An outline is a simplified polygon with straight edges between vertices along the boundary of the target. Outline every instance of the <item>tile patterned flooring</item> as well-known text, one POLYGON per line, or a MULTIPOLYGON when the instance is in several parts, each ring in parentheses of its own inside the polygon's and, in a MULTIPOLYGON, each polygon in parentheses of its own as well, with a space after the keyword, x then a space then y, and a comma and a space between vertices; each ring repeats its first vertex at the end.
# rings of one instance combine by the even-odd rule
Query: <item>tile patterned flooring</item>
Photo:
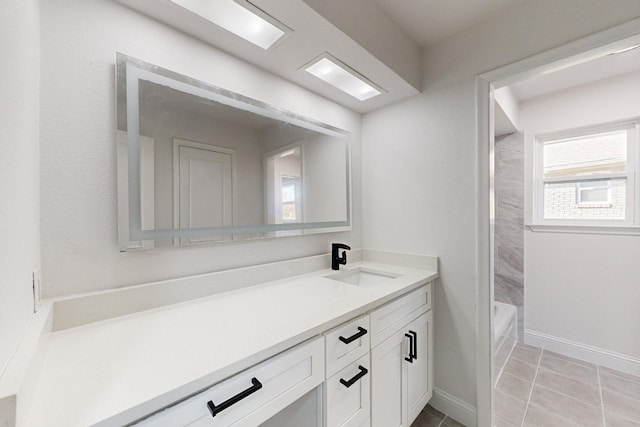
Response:
MULTIPOLYGON (((495 395, 496 427, 575 427, 579 426, 592 427, 640 427, 640 377, 634 376, 535 347, 518 343, 512 352, 497 385, 495 395)), ((435 424, 423 424, 429 426, 435 424)))
POLYGON ((443 413, 437 410, 430 405, 427 405, 416 419, 411 425, 411 427, 465 427, 464 425, 447 416, 443 413))

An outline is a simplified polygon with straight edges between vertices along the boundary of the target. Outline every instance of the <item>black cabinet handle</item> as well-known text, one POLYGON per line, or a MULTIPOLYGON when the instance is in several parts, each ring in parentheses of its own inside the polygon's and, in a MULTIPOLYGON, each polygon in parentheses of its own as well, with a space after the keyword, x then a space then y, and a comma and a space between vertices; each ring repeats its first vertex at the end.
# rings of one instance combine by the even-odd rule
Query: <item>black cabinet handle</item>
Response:
POLYGON ((406 332, 405 337, 409 338, 409 353, 408 357, 405 357, 405 361, 407 361, 411 363, 413 363, 414 343, 414 337, 408 333, 407 334, 406 332))
POLYGON ((361 378, 367 374, 368 370, 362 366, 359 365, 360 372, 354 376, 354 377, 349 380, 340 379, 340 383, 344 385, 347 388, 351 387, 354 384, 361 378))
POLYGON ((410 330, 409 332, 413 337, 412 341, 413 345, 413 352, 411 356, 414 360, 417 360, 418 356, 417 351, 417 333, 413 331, 410 330))
POLYGON ((216 406, 212 401, 207 402, 207 406, 212 416, 215 417, 219 413, 242 400, 262 388, 262 383, 258 379, 254 377, 251 381, 253 385, 247 389, 234 396, 222 403, 216 406))
POLYGON ((351 336, 347 338, 342 337, 344 336, 339 336, 339 340, 343 342, 344 344, 348 344, 363 336, 367 334, 367 330, 361 327, 358 327, 358 332, 351 336))

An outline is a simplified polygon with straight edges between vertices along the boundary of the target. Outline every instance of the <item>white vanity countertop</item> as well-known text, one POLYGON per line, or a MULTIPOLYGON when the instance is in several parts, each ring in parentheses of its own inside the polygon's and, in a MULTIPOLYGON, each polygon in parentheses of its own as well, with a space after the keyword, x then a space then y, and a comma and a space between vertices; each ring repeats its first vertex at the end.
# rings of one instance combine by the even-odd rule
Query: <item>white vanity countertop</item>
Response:
POLYGON ((349 264, 345 269, 364 267, 400 274, 397 278, 371 288, 360 287, 325 278, 332 270, 326 270, 133 314, 51 333, 44 337, 46 355, 27 421, 28 426, 53 426, 125 425, 187 396, 202 390, 232 375, 426 283, 437 277, 437 272, 368 262, 349 264))

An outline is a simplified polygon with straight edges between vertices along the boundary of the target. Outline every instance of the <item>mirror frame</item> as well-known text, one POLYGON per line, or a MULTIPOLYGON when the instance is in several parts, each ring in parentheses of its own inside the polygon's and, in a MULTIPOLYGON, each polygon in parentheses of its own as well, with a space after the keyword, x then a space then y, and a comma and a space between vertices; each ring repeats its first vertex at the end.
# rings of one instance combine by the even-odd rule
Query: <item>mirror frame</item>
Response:
MULTIPOLYGON (((116 53, 116 132, 125 130, 127 137, 127 159, 126 172, 128 181, 126 197, 118 193, 119 201, 124 197, 128 202, 128 227, 119 219, 119 227, 129 228, 120 233, 120 245, 123 250, 144 249, 145 245, 131 243, 160 239, 173 239, 210 236, 233 235, 233 239, 210 243, 212 244, 278 237, 286 237, 275 235, 255 236, 256 233, 270 233, 295 230, 300 231, 299 235, 346 231, 351 230, 352 218, 351 191, 351 160, 350 133, 346 131, 283 109, 181 74, 168 70, 121 53, 116 53), (345 142, 346 184, 346 219, 342 221, 232 226, 180 229, 145 230, 142 227, 140 148, 139 131, 139 79, 159 84, 232 107, 341 139, 345 142), (128 241, 122 242, 123 234, 128 234, 128 241), (118 110, 119 105, 125 109, 124 114, 118 110)), ((125 168, 120 160, 117 168, 125 168)), ((285 233, 287 237, 293 234, 285 233)))

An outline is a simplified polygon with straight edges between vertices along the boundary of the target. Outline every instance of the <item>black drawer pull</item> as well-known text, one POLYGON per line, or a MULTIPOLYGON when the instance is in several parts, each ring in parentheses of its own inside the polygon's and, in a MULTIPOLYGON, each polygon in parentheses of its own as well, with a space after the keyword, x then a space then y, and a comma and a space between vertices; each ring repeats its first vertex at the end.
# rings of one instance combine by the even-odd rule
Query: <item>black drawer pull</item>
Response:
POLYGON ((351 387, 354 384, 361 378, 367 374, 368 370, 362 366, 359 365, 360 372, 354 376, 354 377, 349 380, 340 379, 340 383, 344 385, 347 388, 351 387))
POLYGON ((418 347, 417 342, 417 333, 413 331, 410 330, 409 332, 413 337, 412 344, 413 342, 413 351, 412 355, 411 355, 414 360, 417 360, 418 358, 417 347, 418 347))
POLYGON ((409 355, 404 360, 410 362, 408 363, 413 363, 414 343, 414 337, 408 333, 405 333, 405 337, 409 338, 409 355))
POLYGON ((358 332, 351 336, 352 337, 345 338, 341 336, 339 336, 339 340, 343 342, 344 344, 348 344, 363 336, 367 334, 367 330, 361 327, 358 327, 358 332))
POLYGON ((253 385, 247 389, 234 396, 222 403, 216 406, 212 401, 207 402, 207 406, 212 416, 215 417, 219 413, 242 400, 262 388, 262 383, 258 379, 254 377, 251 381, 253 385))

